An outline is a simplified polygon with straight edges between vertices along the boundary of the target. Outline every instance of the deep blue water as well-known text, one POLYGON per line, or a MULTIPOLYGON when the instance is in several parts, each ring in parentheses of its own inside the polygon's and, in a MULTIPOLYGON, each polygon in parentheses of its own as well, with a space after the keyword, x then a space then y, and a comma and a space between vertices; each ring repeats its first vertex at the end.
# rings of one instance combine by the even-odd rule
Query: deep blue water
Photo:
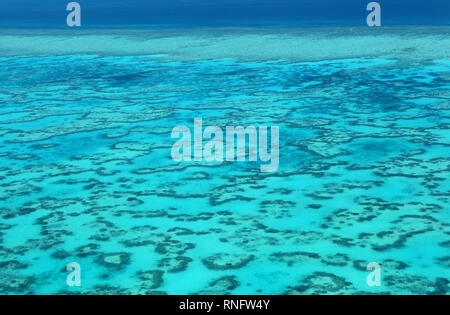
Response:
MULTIPOLYGON (((267 25, 286 26, 311 25, 365 25, 366 7, 370 1, 352 0, 335 1, 315 0, 239 0, 195 0, 191 1, 177 0, 153 0, 119 1, 92 0, 88 1, 77 1, 81 4, 83 11, 83 27, 112 27, 160 25, 165 27, 222 26, 267 25)), ((2 0, 0 4, 0 27, 65 27, 66 6, 69 1, 45 0, 40 1, 20 0, 2 0)), ((431 0, 427 1, 409 0, 399 0, 395 1, 379 1, 382 7, 383 25, 428 24, 449 24, 450 18, 450 1, 444 0, 431 0)))

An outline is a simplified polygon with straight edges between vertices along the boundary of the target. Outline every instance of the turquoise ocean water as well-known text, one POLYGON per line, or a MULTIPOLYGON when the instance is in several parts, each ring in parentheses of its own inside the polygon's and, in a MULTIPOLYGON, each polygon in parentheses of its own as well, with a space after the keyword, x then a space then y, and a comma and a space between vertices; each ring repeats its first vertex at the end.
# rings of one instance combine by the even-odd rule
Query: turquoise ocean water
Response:
POLYGON ((389 26, 376 29, 353 26, 309 28, 300 27, 218 27, 153 29, 149 28, 68 30, 63 29, 3 28, 0 35, 0 294, 345 294, 368 293, 410 294, 445 294, 449 293, 450 243, 450 37, 449 26, 429 26, 389 26), (174 162, 171 157, 171 130, 178 125, 192 126, 194 118, 202 117, 204 126, 280 126, 280 168, 274 173, 260 173, 259 162, 174 162), (76 261, 81 267, 82 287, 68 287, 66 264, 76 261), (366 265, 374 261, 381 265, 381 287, 368 287, 366 265))

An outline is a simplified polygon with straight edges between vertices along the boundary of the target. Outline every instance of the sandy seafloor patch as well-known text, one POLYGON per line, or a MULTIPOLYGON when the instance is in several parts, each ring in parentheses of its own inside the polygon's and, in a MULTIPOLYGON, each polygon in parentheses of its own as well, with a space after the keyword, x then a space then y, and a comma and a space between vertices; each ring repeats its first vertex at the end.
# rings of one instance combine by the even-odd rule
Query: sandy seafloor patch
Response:
POLYGON ((0 30, 0 292, 4 294, 26 293, 241 294, 387 293, 396 294, 445 294, 449 292, 450 236, 450 36, 449 27, 390 27, 378 29, 360 28, 307 29, 124 30, 55 31, 0 30), (258 163, 176 163, 170 159, 171 129, 178 124, 192 126, 193 117, 202 117, 205 125, 280 126, 280 167, 277 173, 260 174, 258 163), (67 287, 65 264, 75 261, 82 267, 82 288, 67 287), (382 269, 382 287, 368 287, 366 265, 370 262, 378 262, 382 269))

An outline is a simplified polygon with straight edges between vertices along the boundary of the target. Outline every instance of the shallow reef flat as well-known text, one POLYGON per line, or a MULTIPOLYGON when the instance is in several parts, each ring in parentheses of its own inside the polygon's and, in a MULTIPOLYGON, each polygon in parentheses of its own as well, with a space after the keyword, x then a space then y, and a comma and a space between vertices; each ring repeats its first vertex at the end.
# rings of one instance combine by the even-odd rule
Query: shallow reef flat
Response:
POLYGON ((257 30, 253 29, 144 31, 89 30, 78 33, 60 31, 0 30, 0 294, 381 294, 448 294, 450 269, 450 180, 450 39, 448 27, 401 27, 376 30, 361 29, 257 30), (174 162, 171 158, 171 128, 182 124, 191 127, 195 117, 202 117, 205 126, 280 126, 280 168, 275 173, 261 173, 258 162, 174 162), (82 273, 82 287, 68 287, 66 265, 70 262, 79 262, 82 273), (366 266, 372 261, 381 264, 381 287, 368 287, 366 266))
POLYGON ((285 28, 238 28, 146 29, 114 29, 48 30, 0 29, 0 55, 45 55, 94 54, 105 56, 155 55, 164 60, 185 61, 231 58, 243 61, 271 61, 275 60, 302 61, 316 61, 336 59, 385 56, 406 60, 447 59, 450 42, 450 26, 390 26, 378 28, 356 27, 285 28))

